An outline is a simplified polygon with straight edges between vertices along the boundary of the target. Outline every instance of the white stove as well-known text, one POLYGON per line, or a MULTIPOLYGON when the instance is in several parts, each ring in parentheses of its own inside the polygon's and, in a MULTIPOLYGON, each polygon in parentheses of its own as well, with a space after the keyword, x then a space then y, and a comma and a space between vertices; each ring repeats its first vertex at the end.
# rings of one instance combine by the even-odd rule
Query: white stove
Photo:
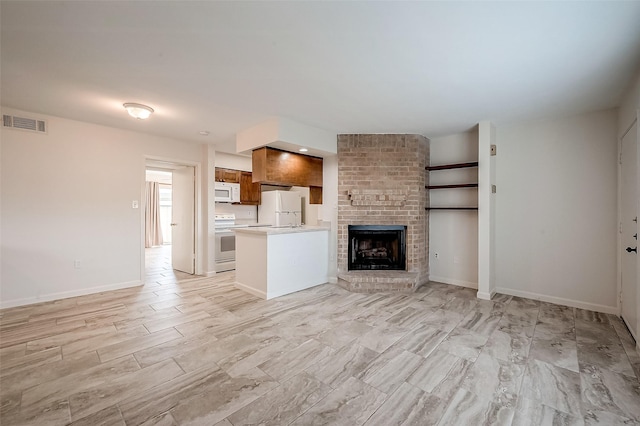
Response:
POLYGON ((214 219, 215 235, 215 260, 216 264, 215 268, 216 272, 221 272, 235 269, 235 234, 233 231, 234 228, 249 227, 245 224, 235 225, 235 214, 216 214, 214 219))
POLYGON ((235 226, 235 214, 216 214, 215 216, 214 225, 216 230, 233 226, 235 226))

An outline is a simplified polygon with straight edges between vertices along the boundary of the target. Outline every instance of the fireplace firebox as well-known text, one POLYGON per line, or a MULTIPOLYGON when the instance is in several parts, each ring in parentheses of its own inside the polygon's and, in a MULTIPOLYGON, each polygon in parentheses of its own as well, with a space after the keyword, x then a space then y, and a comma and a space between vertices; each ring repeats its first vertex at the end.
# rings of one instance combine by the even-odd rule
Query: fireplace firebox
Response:
POLYGON ((407 227, 402 225, 348 225, 348 239, 349 243, 348 252, 348 270, 406 270, 406 233, 407 227))

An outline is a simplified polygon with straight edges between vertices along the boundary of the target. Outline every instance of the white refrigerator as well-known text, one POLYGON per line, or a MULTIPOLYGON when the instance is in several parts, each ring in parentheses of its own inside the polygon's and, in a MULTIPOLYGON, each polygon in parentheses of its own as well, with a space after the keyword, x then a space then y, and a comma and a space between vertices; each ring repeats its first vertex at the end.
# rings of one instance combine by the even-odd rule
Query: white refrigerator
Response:
POLYGON ((297 192, 293 192, 276 190, 262 192, 261 197, 261 203, 258 207, 258 222, 267 225, 280 226, 301 225, 302 217, 302 212, 301 195, 297 192))

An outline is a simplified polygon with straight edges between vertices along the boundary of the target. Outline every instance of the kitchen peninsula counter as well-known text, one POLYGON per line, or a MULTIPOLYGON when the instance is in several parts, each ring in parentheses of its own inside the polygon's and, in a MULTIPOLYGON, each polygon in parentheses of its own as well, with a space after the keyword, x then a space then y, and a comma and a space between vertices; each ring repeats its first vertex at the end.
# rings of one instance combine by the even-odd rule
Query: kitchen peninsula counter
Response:
POLYGON ((328 279, 329 228, 317 226, 302 226, 300 227, 255 227, 234 229, 236 236, 236 287, 264 299, 270 299, 326 283, 328 279))

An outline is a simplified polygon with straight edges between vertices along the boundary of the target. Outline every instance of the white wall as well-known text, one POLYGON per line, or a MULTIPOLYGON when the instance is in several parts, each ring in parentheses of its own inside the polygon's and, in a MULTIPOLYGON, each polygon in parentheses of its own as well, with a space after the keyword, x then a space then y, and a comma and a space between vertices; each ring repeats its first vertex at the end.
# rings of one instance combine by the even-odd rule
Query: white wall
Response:
POLYGON ((639 72, 630 88, 627 91, 622 102, 619 109, 618 132, 618 136, 621 136, 632 124, 637 117, 637 112, 640 108, 640 72, 639 72))
POLYGON ((496 134, 495 127, 490 121, 483 121, 478 124, 478 245, 478 288, 477 297, 489 301, 495 293, 496 253, 495 235, 496 223, 496 210, 495 195, 492 191, 496 181, 496 156, 492 154, 492 146, 496 144, 496 134))
MULTIPOLYGON (((429 280, 477 288, 478 278, 478 216, 476 211, 453 211, 444 210, 429 212, 429 280)), ((478 161, 478 137, 477 128, 472 131, 439 138, 430 138, 430 165, 436 165, 478 161)), ((476 206, 478 202, 478 194, 476 189, 429 190, 430 202, 432 206, 476 206)), ((429 172, 429 185, 478 182, 478 168, 468 168, 429 172)))
POLYGON ((496 176, 496 291, 617 314, 616 255, 617 212, 617 114, 616 109, 545 122, 497 127, 496 140, 498 150, 496 176))
POLYGON ((215 214, 234 214, 236 217, 236 223, 241 224, 248 224, 257 223, 258 216, 257 215, 257 206, 251 205, 240 205, 228 203, 215 203, 215 214))
POLYGON ((201 201, 203 222, 207 226, 200 231, 204 238, 203 244, 204 248, 202 255, 204 265, 201 272, 207 276, 213 276, 216 274, 215 267, 215 215, 216 211, 215 194, 215 173, 216 151, 213 145, 207 144, 202 146, 202 156, 203 162, 206 162, 206 166, 202 167, 203 171, 201 178, 201 184, 203 197, 201 201))
POLYGON ((252 172, 252 160, 251 156, 244 156, 231 154, 220 152, 216 152, 215 157, 215 167, 252 172))
MULTIPOLYGON (((204 154, 201 145, 48 116, 44 116, 2 108, 3 113, 48 119, 48 135, 3 128, 0 133, 2 154, 1 175, 2 220, 0 306, 12 306, 141 284, 141 256, 145 168, 145 156, 201 163, 204 154), (132 209, 133 200, 139 201, 140 209, 132 209), (74 260, 80 260, 80 269, 74 267, 74 260)), ((202 221, 201 235, 207 235, 206 221, 202 221)), ((200 238, 200 245, 205 247, 204 238, 200 238)))
POLYGON ((236 134, 236 152, 244 152, 268 145, 277 148, 289 151, 295 151, 301 146, 309 149, 309 155, 316 155, 337 154, 336 133, 304 124, 282 117, 273 117, 265 121, 250 128, 241 131, 236 134))
POLYGON ((323 160, 323 204, 319 206, 318 221, 330 224, 331 230, 329 234, 329 282, 333 283, 337 283, 337 234, 338 212, 338 158, 336 154, 335 156, 325 156, 323 160))

